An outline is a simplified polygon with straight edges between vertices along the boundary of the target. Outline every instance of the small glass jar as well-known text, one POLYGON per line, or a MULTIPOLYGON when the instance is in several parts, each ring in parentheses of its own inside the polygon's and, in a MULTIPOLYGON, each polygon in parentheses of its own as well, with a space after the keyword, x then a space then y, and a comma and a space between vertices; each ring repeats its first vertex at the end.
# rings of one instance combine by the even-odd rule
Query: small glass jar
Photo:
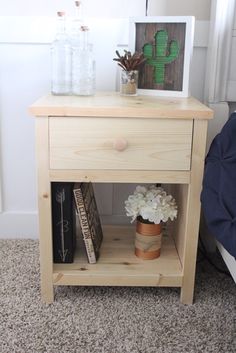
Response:
POLYGON ((137 95, 138 77, 138 72, 137 70, 133 70, 129 71, 121 70, 120 79, 120 91, 121 95, 131 96, 135 96, 137 95))

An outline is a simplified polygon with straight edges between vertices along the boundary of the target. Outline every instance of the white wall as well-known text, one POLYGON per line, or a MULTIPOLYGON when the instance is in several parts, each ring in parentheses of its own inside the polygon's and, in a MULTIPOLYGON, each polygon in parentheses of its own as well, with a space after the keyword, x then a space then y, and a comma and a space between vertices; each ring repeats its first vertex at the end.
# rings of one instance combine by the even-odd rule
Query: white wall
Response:
MULTIPOLYGON (((64 10, 70 15, 74 14, 74 0, 20 0, 0 0, 0 16, 51 16, 55 15, 56 11, 64 10)), ((85 14, 90 17, 125 17, 145 14, 145 0, 82 0, 85 14)), ((210 20, 210 6, 211 0, 149 0, 149 10, 148 15, 194 15, 197 20, 210 20)))
MULTIPOLYGON (((37 237, 36 170, 34 152, 34 119, 30 117, 27 111, 29 105, 40 96, 48 93, 50 89, 50 41, 53 35, 53 19, 48 17, 31 17, 36 14, 45 15, 51 15, 59 9, 59 4, 66 6, 70 12, 74 6, 69 7, 69 1, 30 1, 22 0, 20 8, 17 1, 0 1, 1 10, 0 25, 0 110, 1 132, 1 170, 3 201, 3 211, 0 215, 0 237, 37 237), (6 17, 13 14, 17 17, 6 17)), ((116 66, 112 60, 117 45, 128 44, 128 20, 117 20, 107 17, 106 21, 102 19, 94 19, 90 21, 93 32, 92 39, 96 41, 95 49, 97 57, 97 83, 98 89, 115 89, 116 83, 116 66)), ((192 95, 202 100, 203 94, 207 45, 208 21, 197 21, 196 26, 195 45, 190 77, 190 86, 192 95)), ((130 189, 130 185, 113 185, 100 185, 97 189, 98 194, 107 196, 99 206, 102 207, 105 221, 111 221, 111 214, 113 222, 122 222, 127 219, 123 215, 123 201, 126 197, 130 189)), ((143 16, 145 11, 145 1, 133 0, 125 1, 126 6, 121 6, 122 1, 99 1, 99 8, 95 6, 98 2, 86 0, 87 11, 92 14, 103 15, 102 9, 106 8, 106 15, 117 17, 134 15, 143 16)), ((193 10, 196 4, 192 0, 193 10)))
POLYGON ((178 16, 189 16, 194 15, 197 20, 210 20, 210 10, 211 0, 149 0, 149 4, 150 12, 149 14, 161 15, 178 16))
MULTIPOLYGON (((74 0, 20 0, 1 0, 0 3, 1 13, 0 11, 1 16, 54 16, 57 11, 65 11, 69 15, 74 15, 74 0)), ((85 15, 91 17, 126 17, 132 15, 145 15, 145 0, 82 0, 83 7, 85 15)))

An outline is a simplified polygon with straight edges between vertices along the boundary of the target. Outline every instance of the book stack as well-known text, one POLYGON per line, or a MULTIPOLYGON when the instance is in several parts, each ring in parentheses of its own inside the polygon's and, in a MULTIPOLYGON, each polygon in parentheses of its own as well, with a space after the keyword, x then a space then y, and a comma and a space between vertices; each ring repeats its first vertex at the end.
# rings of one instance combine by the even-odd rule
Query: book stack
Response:
POLYGON ((79 184, 75 184, 74 191, 75 202, 80 222, 81 229, 83 237, 87 255, 89 263, 96 263, 99 256, 99 251, 103 238, 103 234, 99 215, 93 188, 92 183, 81 183, 79 184))
POLYGON ((99 257, 99 252, 103 238, 102 228, 97 206, 93 187, 92 183, 52 183, 52 214, 53 236, 53 257, 55 263, 69 263, 73 262, 76 245, 76 221, 75 217, 78 217, 82 236, 86 251, 88 262, 92 264, 96 263, 99 257))

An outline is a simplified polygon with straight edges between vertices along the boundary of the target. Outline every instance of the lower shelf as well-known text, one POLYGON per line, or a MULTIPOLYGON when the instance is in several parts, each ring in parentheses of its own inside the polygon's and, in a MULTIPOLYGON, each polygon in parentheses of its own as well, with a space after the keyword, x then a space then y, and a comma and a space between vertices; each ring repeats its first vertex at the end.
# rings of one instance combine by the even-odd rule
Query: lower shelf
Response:
POLYGON ((82 255, 78 248, 74 263, 70 264, 54 264, 53 269, 53 285, 79 285, 110 286, 163 286, 180 287, 182 284, 182 268, 175 246, 173 239, 169 236, 164 235, 162 244, 161 255, 158 259, 150 260, 144 260, 140 259, 134 255, 134 246, 135 226, 104 226, 104 238, 101 249, 99 258, 96 264, 89 264, 85 255, 82 255))

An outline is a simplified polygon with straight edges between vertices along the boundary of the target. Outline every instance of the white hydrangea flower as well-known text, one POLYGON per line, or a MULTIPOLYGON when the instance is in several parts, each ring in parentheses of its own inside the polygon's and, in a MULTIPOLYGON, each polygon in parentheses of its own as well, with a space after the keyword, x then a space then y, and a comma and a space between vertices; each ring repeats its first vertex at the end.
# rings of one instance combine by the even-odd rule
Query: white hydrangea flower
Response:
POLYGON ((177 216, 177 206, 174 198, 170 195, 168 195, 162 187, 157 187, 154 185, 148 187, 142 186, 137 186, 133 194, 128 197, 128 200, 125 201, 125 205, 126 215, 132 218, 131 223, 139 216, 151 222, 158 224, 161 222, 166 222, 169 218, 172 222, 177 216))

